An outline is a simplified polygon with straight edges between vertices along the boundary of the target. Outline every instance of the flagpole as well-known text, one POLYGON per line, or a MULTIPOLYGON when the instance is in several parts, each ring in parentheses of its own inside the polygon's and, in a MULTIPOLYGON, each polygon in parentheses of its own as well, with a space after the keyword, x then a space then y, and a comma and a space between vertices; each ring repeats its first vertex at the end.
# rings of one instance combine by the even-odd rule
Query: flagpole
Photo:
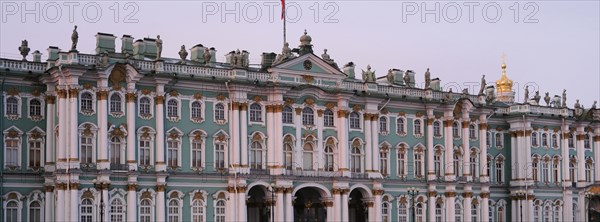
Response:
POLYGON ((285 6, 285 2, 286 1, 282 0, 282 9, 283 25, 283 44, 287 43, 286 42, 286 19, 285 6))

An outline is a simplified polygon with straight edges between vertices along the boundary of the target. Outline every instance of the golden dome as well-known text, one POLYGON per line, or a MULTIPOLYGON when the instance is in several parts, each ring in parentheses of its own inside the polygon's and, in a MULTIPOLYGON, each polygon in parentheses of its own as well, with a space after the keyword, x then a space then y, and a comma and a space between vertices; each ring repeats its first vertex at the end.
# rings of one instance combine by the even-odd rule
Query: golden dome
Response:
POLYGON ((496 88, 498 93, 505 92, 512 92, 513 82, 512 80, 507 77, 506 72, 506 65, 504 62, 501 67, 502 69, 502 75, 500 79, 496 81, 496 88))

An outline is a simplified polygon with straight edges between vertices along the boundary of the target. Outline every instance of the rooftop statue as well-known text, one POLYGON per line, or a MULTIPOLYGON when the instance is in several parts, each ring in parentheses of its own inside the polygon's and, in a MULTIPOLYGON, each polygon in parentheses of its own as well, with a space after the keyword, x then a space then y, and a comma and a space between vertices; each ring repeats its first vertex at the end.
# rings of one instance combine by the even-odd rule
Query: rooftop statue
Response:
POLYGON ((327 61, 331 60, 329 55, 327 53, 327 49, 324 49, 324 53, 322 55, 322 59, 326 61, 327 61))
POLYGON ((482 75, 481 81, 479 94, 477 95, 483 95, 484 93, 485 87, 486 89, 486 84, 485 75, 482 75))
POLYGON ((425 75, 425 85, 424 89, 429 89, 430 87, 431 79, 431 75, 429 70, 431 69, 427 68, 427 70, 424 75, 425 75))
POLYGON ((76 51, 76 49, 78 41, 78 36, 77 27, 75 24, 71 38, 72 42, 71 51, 76 51))
POLYGON ((549 96, 549 92, 546 92, 545 94, 544 101, 546 102, 547 106, 548 106, 552 105, 550 103, 551 97, 549 96))
POLYGON ((409 70, 407 70, 404 75, 403 77, 404 85, 406 86, 410 86, 410 77, 408 73, 409 73, 409 70))
POLYGON ((178 54, 179 54, 181 61, 182 64, 185 64, 186 58, 188 54, 188 53, 185 48, 185 45, 182 45, 180 50, 178 54))
POLYGON ((245 67, 249 67, 249 52, 245 51, 247 50, 242 50, 241 59, 242 57, 242 66, 245 67))
POLYGON ((366 82, 375 82, 376 78, 375 77, 375 71, 371 71, 371 67, 369 64, 367 67, 367 71, 362 70, 362 79, 366 82))
POLYGON ((203 56, 205 64, 209 64, 211 60, 211 56, 209 48, 205 48, 203 56))
POLYGON ((596 109, 597 107, 597 101, 594 101, 592 107, 591 105, 591 109, 596 109))
POLYGON ((97 64, 101 66, 108 66, 109 62, 109 59, 108 52, 106 49, 101 55, 100 59, 99 59, 97 64))
POLYGON ((453 95, 452 88, 450 88, 448 92, 445 93, 444 98, 446 101, 451 101, 453 99, 453 95))
POLYGON ((26 57, 30 51, 30 48, 28 46, 28 42, 27 40, 23 40, 21 45, 18 49, 20 53, 23 57, 22 59, 23 61, 27 61, 26 57))
POLYGON ((160 38, 160 35, 157 35, 157 40, 156 38, 155 42, 157 49, 157 53, 156 60, 157 60, 161 58, 163 42, 160 38))
POLYGON ((289 48, 289 43, 285 42, 283 47, 282 49, 282 53, 278 55, 277 56, 274 62, 274 64, 277 64, 282 62, 285 60, 292 58, 294 58, 294 56, 292 53, 292 49, 289 48))
POLYGON ((524 102, 522 103, 527 103, 527 102, 529 99, 529 93, 528 86, 525 86, 524 95, 524 102))
POLYGON ((495 91, 493 86, 489 86, 491 87, 487 87, 486 92, 486 101, 489 105, 490 104, 494 102, 496 98, 495 95, 495 91))
POLYGON ((576 109, 581 107, 579 100, 580 99, 576 99, 576 103, 574 105, 575 110, 576 109))
POLYGON ((562 99, 562 107, 567 107, 566 103, 567 97, 566 93, 566 89, 563 90, 562 99))
POLYGON ((541 97, 539 93, 539 91, 536 91, 534 96, 533 99, 536 103, 536 105, 539 105, 539 100, 540 102, 541 97))

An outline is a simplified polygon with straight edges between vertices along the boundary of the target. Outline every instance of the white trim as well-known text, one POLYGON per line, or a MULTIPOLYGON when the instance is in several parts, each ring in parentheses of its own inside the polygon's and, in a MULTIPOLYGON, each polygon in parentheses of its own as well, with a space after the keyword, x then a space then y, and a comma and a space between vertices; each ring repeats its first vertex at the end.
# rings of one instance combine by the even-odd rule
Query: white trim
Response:
POLYGON ((200 147, 201 156, 200 158, 201 164, 200 168, 194 170, 202 171, 206 166, 205 167, 206 161, 206 142, 207 134, 204 130, 198 129, 194 129, 188 134, 190 145, 190 150, 189 148, 190 155, 189 159, 190 163, 189 168, 194 169, 193 163, 192 144, 195 140, 196 133, 199 132, 201 133, 200 143, 201 149, 200 147))
POLYGON ((156 137, 156 132, 152 127, 148 126, 142 126, 136 131, 137 137, 137 144, 134 146, 137 147, 137 164, 140 166, 145 166, 147 165, 142 165, 140 161, 142 160, 140 149, 142 147, 138 144, 142 141, 142 134, 143 136, 145 130, 143 129, 148 129, 148 134, 150 142, 149 147, 149 155, 150 153, 149 164, 146 166, 153 166, 154 164, 154 156, 156 137))
POLYGON ((223 160, 224 164, 222 169, 227 169, 229 166, 229 161, 228 163, 229 155, 228 157, 229 151, 229 142, 230 136, 222 129, 213 134, 213 169, 217 170, 221 169, 217 167, 218 162, 216 160, 217 155, 216 154, 217 151, 216 146, 219 145, 223 145, 223 160), (225 137, 223 141, 219 141, 217 138, 221 135, 225 137))
POLYGON ((382 114, 381 114, 378 119, 377 122, 378 123, 377 126, 379 134, 383 135, 384 136, 388 135, 390 131, 390 119, 388 115, 382 114), (384 131, 381 131, 381 118, 385 118, 386 122, 385 129, 384 131))
POLYGON ((28 110, 27 111, 27 117, 33 121, 37 122, 44 119, 45 117, 45 101, 42 94, 41 96, 33 97, 29 97, 27 103, 28 110), (31 113, 31 102, 34 100, 38 100, 40 103, 40 115, 38 116, 32 116, 31 113))
POLYGON ((189 106, 188 104, 189 110, 189 119, 194 123, 201 123, 205 121, 206 117, 205 106, 206 108, 205 102, 201 99, 193 99, 189 100, 189 106), (200 118, 193 118, 192 114, 193 112, 192 108, 192 104, 196 102, 198 102, 200 105, 200 118))
POLYGON ((4 216, 3 221, 7 221, 7 206, 9 202, 16 202, 18 210, 17 211, 17 221, 21 221, 22 219, 22 215, 23 201, 25 198, 25 196, 24 196, 18 192, 14 191, 6 193, 3 197, 3 208, 2 208, 4 216), (8 198, 11 193, 15 193, 17 195, 17 199, 8 199, 8 198))
POLYGON ((348 117, 346 121, 348 122, 347 124, 349 132, 353 131, 362 132, 363 132, 364 127, 364 123, 363 112, 359 111, 351 111, 348 115, 348 117), (358 115, 358 128, 353 128, 351 122, 351 116, 354 112, 355 113, 358 115))
POLYGON ((424 134, 424 126, 425 122, 423 118, 414 117, 412 121, 413 122, 412 126, 413 136, 416 138, 422 138, 424 134), (416 127, 415 128, 416 122, 417 121, 419 121, 419 133, 418 133, 415 131, 416 127))
POLYGON ((27 216, 27 221, 34 221, 30 214, 29 213, 31 209, 31 205, 35 200, 36 201, 41 205, 39 206, 40 212, 39 217, 40 215, 39 221, 44 221, 44 216, 45 200, 45 196, 43 192, 39 190, 34 190, 28 195, 27 200, 27 206, 26 204, 27 210, 26 212, 27 216))
POLYGON ((441 120, 437 119, 435 119, 432 124, 433 132, 433 137, 437 139, 439 139, 443 138, 444 134, 443 122, 441 120), (439 124, 438 130, 439 128, 439 133, 437 136, 435 133, 435 125, 436 123, 439 124))
POLYGON ((6 164, 10 161, 8 161, 7 148, 7 142, 9 138, 8 133, 13 130, 17 132, 17 137, 13 137, 9 139, 13 140, 17 140, 17 156, 16 165, 10 167, 16 167, 17 169, 21 169, 22 167, 22 162, 21 164, 22 158, 22 144, 23 140, 22 135, 23 137, 23 131, 22 131, 15 126, 11 126, 5 130, 4 131, 3 144, 4 142, 4 168, 6 169, 9 165, 6 164))
POLYGON ((178 220, 176 221, 180 222, 183 221, 182 206, 183 208, 183 200, 184 194, 180 191, 176 190, 172 190, 167 193, 167 197, 169 197, 167 200, 165 205, 166 209, 166 217, 167 221, 170 221, 168 216, 171 216, 170 210, 169 210, 171 206, 169 205, 171 201, 176 201, 177 203, 177 214, 176 214, 172 216, 177 216, 178 220), (172 197, 174 193, 177 197, 173 198, 172 197))
POLYGON ((96 155, 97 142, 98 128, 94 123, 90 122, 85 122, 81 124, 80 124, 78 128, 78 132, 79 138, 78 145, 79 160, 81 161, 82 160, 81 153, 81 140, 83 132, 85 129, 86 125, 90 124, 90 128, 92 135, 91 134, 92 144, 92 159, 91 163, 95 163, 96 161, 96 155))
POLYGON ((91 116, 95 114, 96 114, 97 110, 97 106, 96 108, 97 102, 97 98, 95 90, 97 88, 93 88, 93 89, 82 89, 79 91, 78 100, 78 112, 85 116, 91 116), (91 107, 91 112, 86 112, 83 110, 82 109, 82 97, 83 93, 90 93, 92 98, 91 101, 92 102, 91 107))
POLYGON ((196 193, 201 193, 199 194, 203 197, 199 200, 201 204, 200 207, 202 210, 202 215, 201 213, 202 220, 200 221, 206 221, 207 211, 207 203, 208 199, 207 198, 208 194, 206 191, 197 189, 190 192, 189 193, 190 199, 189 197, 190 217, 190 221, 194 221, 193 219, 195 215, 193 210, 194 206, 195 199, 194 198, 196 193))
POLYGON ((126 111, 125 100, 126 99, 124 93, 121 91, 110 91, 109 95, 108 96, 108 114, 113 117, 118 118, 125 116, 126 111), (112 96, 114 95, 117 94, 120 98, 121 108, 120 112, 113 112, 112 107, 112 96))
POLYGON ((155 111, 154 93, 153 91, 150 95, 140 94, 138 94, 137 103, 137 111, 138 109, 137 116, 140 118, 145 120, 149 120, 153 118, 155 114, 154 113, 155 111), (140 100, 143 98, 148 98, 149 100, 149 115, 142 115, 141 110, 141 104, 140 100))
POLYGON ((265 104, 262 100, 261 102, 253 102, 248 104, 247 114, 248 126, 255 125, 260 125, 265 126, 266 120, 265 115, 266 117, 266 109, 265 104), (255 104, 261 105, 260 106, 260 121, 253 121, 251 117, 251 115, 252 111, 251 106, 255 104))
POLYGON ((30 165, 29 167, 30 158, 32 158, 28 155, 32 152, 28 152, 31 150, 31 146, 30 142, 40 142, 40 160, 39 158, 40 165, 38 169, 40 169, 44 167, 45 159, 45 143, 46 133, 40 128, 36 126, 30 130, 27 134, 27 155, 26 161, 27 165, 27 169, 32 169, 30 165), (33 135, 36 131, 40 134, 40 138, 36 139, 32 138, 33 135))
POLYGON ((165 145, 166 151, 165 155, 167 167, 169 167, 169 158, 170 156, 169 151, 169 147, 168 142, 173 141, 177 142, 177 168, 181 168, 182 160, 181 156, 182 154, 183 132, 176 127, 174 127, 166 131, 165 137, 165 145), (170 134, 175 131, 178 137, 175 139, 171 138, 170 134))
POLYGON ((177 96, 171 96, 169 94, 165 100, 165 118, 171 122, 179 122, 181 119, 181 111, 182 103, 181 98, 180 98, 177 96), (176 116, 169 116, 169 109, 170 107, 169 102, 173 100, 174 100, 178 103, 177 104, 176 108, 177 114, 176 116))
POLYGON ((22 114, 22 100, 21 96, 17 95, 7 95, 7 93, 5 92, 3 92, 4 101, 3 101, 5 105, 4 106, 4 117, 8 119, 9 120, 17 120, 21 118, 22 114), (7 112, 7 99, 9 98, 16 98, 17 100, 17 114, 15 115, 9 115, 7 112))
POLYGON ((213 112, 212 117, 213 115, 213 122, 217 124, 218 125, 224 125, 228 123, 228 119, 229 113, 228 115, 229 106, 229 102, 225 101, 212 100, 213 112), (217 104, 222 104, 224 108, 223 109, 223 120, 217 120, 216 117, 216 108, 217 104))

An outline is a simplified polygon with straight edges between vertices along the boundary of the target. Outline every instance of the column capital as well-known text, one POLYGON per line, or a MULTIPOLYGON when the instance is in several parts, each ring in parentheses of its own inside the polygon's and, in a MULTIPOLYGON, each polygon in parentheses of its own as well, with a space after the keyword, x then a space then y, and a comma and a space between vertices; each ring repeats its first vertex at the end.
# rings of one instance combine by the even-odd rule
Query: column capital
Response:
POLYGON ((320 109, 316 111, 318 112, 317 113, 318 117, 322 117, 324 113, 324 110, 320 109))
POLYGON ((164 104, 165 98, 165 96, 161 95, 157 95, 155 98, 155 102, 157 105, 159 104, 163 105, 161 104, 164 104))
POLYGON ((69 97, 72 98, 78 98, 79 93, 79 89, 77 88, 73 88, 69 89, 69 97))
POLYGON ((100 91, 97 91, 96 94, 97 100, 107 100, 108 98, 108 96, 109 92, 104 90, 100 91))
POLYGON ((374 202, 372 201, 369 201, 365 202, 365 203, 368 208, 372 208, 374 206, 374 202))
POLYGON ((299 107, 298 107, 294 109, 296 110, 295 111, 296 115, 301 115, 303 109, 299 107))
POLYGON ((332 201, 327 201, 323 202, 323 205, 325 205, 325 207, 333 207, 334 202, 332 201))
POLYGON ((480 194, 480 197, 483 198, 489 198, 490 197, 490 193, 488 192, 484 192, 480 194))
POLYGON ((347 110, 341 110, 341 109, 337 111, 338 117, 341 118, 347 118, 349 114, 349 111, 347 110))
POLYGON ((50 185, 45 185, 43 189, 44 189, 45 192, 53 192, 54 190, 54 186, 50 185))
POLYGON ((444 193, 446 197, 455 197, 456 196, 456 192, 452 191, 449 191, 444 193))
POLYGON ((479 123, 479 130, 487 130, 488 124, 486 123, 479 123))
POLYGON ((239 109, 242 111, 247 111, 248 109, 248 103, 244 102, 240 103, 239 104, 239 109))
POLYGON ((129 183, 131 184, 127 184, 127 191, 136 191, 138 186, 138 185, 134 183, 129 183))
POLYGON ((443 123, 444 127, 448 127, 452 126, 452 125, 454 121, 453 119, 447 119, 443 121, 443 123))
POLYGON ((166 188, 166 184, 159 184, 157 185, 156 186, 156 191, 159 192, 165 192, 166 188))
POLYGON ((462 123, 462 128, 468 128, 471 122, 468 120, 463 120, 462 123))
POLYGON ((137 98, 137 94, 134 92, 128 92, 126 95, 126 102, 135 102, 136 96, 137 98))
POLYGON ((68 94, 67 90, 65 89, 58 89, 57 91, 56 89, 56 93, 60 99, 61 97, 62 99, 67 98, 68 94))
POLYGON ((463 192, 463 197, 466 198, 471 198, 473 194, 472 192, 465 192, 464 194, 463 192))
POLYGON ((379 195, 383 195, 384 191, 384 189, 373 189, 372 192, 372 194, 376 196, 379 195))
POLYGON ((431 197, 435 197, 437 195, 437 191, 428 191, 428 196, 431 197))
POLYGON ((47 95, 45 98, 47 104, 55 104, 56 102, 56 96, 52 95, 47 95))
POLYGON ((593 137, 593 141, 596 142, 600 142, 600 135, 596 135, 593 137))

